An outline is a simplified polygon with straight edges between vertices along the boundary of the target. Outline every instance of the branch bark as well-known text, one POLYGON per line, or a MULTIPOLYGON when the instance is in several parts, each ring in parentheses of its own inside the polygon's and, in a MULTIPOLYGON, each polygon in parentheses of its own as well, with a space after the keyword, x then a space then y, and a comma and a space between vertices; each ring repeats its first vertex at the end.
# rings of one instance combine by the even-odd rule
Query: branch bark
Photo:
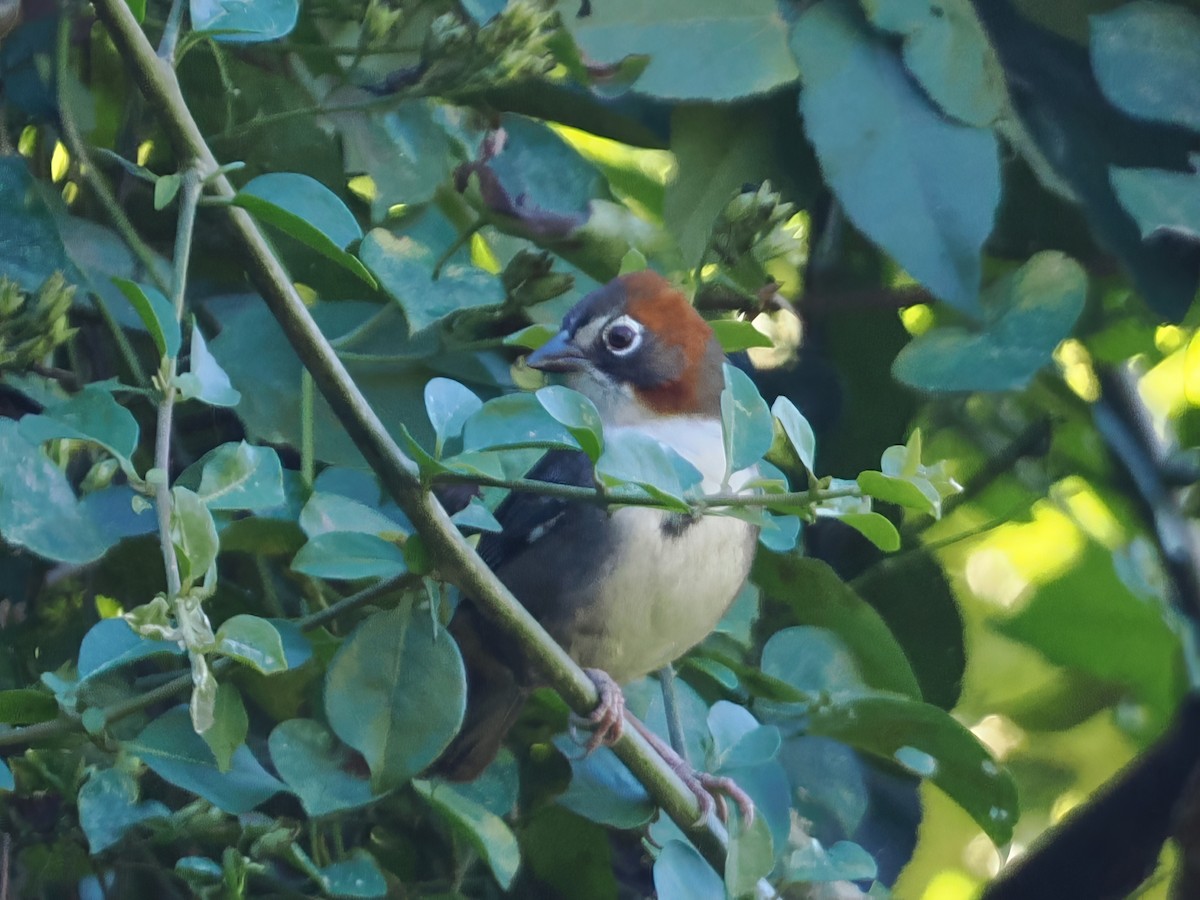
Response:
MULTIPOLYGON (((465 541, 445 511, 419 481, 416 467, 390 436, 315 323, 253 217, 240 208, 225 205, 223 212, 245 258, 246 270, 316 384, 363 456, 426 542, 440 576, 458 586, 484 608, 506 635, 519 642, 574 711, 587 715, 599 701, 591 681, 521 605, 465 541)), ((189 110, 172 68, 155 53, 124 0, 94 0, 94 7, 150 105, 156 110, 181 159, 196 159, 206 172, 220 168, 189 110)), ((727 833, 714 816, 697 828, 698 805, 694 796, 640 735, 629 729, 613 749, 668 815, 686 831, 715 869, 723 872, 727 833)), ((224 174, 209 182, 217 197, 232 198, 236 192, 224 174)))

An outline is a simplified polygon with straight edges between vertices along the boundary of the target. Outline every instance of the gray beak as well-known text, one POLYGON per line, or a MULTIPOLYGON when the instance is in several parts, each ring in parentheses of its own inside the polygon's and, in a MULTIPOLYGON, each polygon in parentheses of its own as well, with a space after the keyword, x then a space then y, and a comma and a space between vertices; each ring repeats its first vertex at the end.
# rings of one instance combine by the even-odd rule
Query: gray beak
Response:
POLYGON ((549 372, 567 372, 580 371, 587 366, 587 358, 583 351, 570 341, 566 331, 561 331, 546 343, 527 357, 526 362, 530 367, 549 372))

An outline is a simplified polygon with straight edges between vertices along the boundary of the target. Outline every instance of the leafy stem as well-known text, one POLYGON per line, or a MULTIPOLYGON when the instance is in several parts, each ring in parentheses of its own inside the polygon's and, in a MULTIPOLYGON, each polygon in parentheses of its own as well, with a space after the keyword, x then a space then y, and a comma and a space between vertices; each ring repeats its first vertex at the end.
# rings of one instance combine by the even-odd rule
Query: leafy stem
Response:
MULTIPOLYGON (((176 395, 175 377, 177 370, 177 358, 164 357, 160 374, 161 398, 158 407, 154 464, 158 474, 154 482, 160 543, 165 567, 169 600, 173 601, 180 593, 182 586, 178 562, 171 537, 171 491, 169 478, 172 417, 176 395)), ((200 180, 194 167, 189 167, 182 174, 178 222, 175 245, 175 256, 171 298, 176 320, 181 321, 183 317, 187 267, 189 262, 194 221, 201 188, 200 180)))
MULTIPOLYGON (((468 483, 600 505, 662 507, 662 501, 643 493, 626 492, 621 490, 561 484, 525 478, 509 479, 496 478, 480 474, 470 474, 445 471, 433 475, 433 482, 456 483, 468 483)), ((699 514, 711 509, 767 508, 794 512, 808 509, 824 501, 848 497, 863 497, 865 492, 855 486, 794 492, 753 494, 723 492, 699 496, 688 500, 693 511, 699 514)))

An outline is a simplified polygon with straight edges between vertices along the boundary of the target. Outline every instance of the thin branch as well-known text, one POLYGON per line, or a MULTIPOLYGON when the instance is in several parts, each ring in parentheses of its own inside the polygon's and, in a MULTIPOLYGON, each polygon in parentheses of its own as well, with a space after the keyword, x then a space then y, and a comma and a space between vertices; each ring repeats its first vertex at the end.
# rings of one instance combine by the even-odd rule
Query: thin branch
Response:
MULTIPOLYGON (((573 710, 585 716, 597 706, 598 698, 592 681, 526 610, 469 545, 432 494, 422 485, 416 464, 404 454, 365 399, 314 320, 256 222, 245 210, 231 206, 222 209, 236 242, 246 257, 246 270, 306 368, 357 448, 425 541, 440 576, 469 594, 509 639, 516 641, 573 710)), ((94 7, 151 106, 157 111, 181 158, 196 158, 207 172, 217 169, 217 163, 187 106, 174 72, 156 56, 124 0, 94 0, 94 7)), ((699 811, 697 800, 680 779, 638 734, 629 730, 613 749, 673 820, 686 831, 713 866, 723 871, 728 834, 712 815, 704 828, 693 827, 699 811)), ((213 179, 210 186, 217 196, 232 197, 235 189, 223 175, 213 179)))
POLYGON ((160 42, 158 53, 158 57, 174 69, 176 62, 176 52, 182 27, 184 0, 172 0, 165 26, 160 42))
MULTIPOLYGON (((643 493, 636 493, 592 487, 569 485, 524 478, 506 479, 477 474, 441 472, 433 476, 434 483, 463 483, 499 488, 603 506, 640 506, 662 508, 662 501, 643 493)), ((864 496, 859 487, 842 488, 793 492, 755 494, 715 493, 686 499, 693 511, 699 514, 711 509, 768 508, 773 510, 794 511, 806 510, 822 502, 839 498, 864 496)))
MULTIPOLYGON (((177 370, 177 358, 164 357, 159 376, 162 382, 156 429, 155 454, 155 468, 159 474, 155 486, 155 496, 161 549, 166 573, 168 602, 173 602, 182 589, 181 578, 170 530, 172 500, 169 474, 173 411, 176 395, 175 378, 177 370)), ((190 165, 182 174, 178 220, 175 247, 175 261, 171 296, 176 321, 183 322, 187 274, 197 206, 202 187, 199 173, 190 165)))

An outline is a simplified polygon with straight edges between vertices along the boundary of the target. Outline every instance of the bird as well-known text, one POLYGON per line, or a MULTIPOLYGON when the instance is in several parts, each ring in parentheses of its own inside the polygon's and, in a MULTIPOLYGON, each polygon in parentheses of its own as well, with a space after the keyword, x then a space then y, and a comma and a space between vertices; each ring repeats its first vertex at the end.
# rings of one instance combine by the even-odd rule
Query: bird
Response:
MULTIPOLYGON (((714 808, 726 818, 725 794, 737 802, 747 820, 754 816, 749 798, 730 780, 696 772, 666 744, 625 712, 620 686, 666 666, 707 637, 748 578, 757 540, 757 527, 739 517, 683 514, 641 506, 604 506, 514 491, 494 511, 503 530, 482 535, 477 551, 505 585, 580 666, 597 687, 600 704, 590 717, 594 729, 587 750, 619 739, 627 720, 643 733, 697 795, 703 815, 714 808)), ((721 415, 725 356, 711 328, 677 288, 660 275, 648 270, 621 276, 583 297, 564 317, 560 331, 527 358, 529 367, 564 375, 567 385, 591 399, 600 414, 606 440, 623 429, 640 432, 674 449, 700 471, 704 493, 743 485, 753 473, 735 473, 728 482, 721 415)), ((435 763, 431 773, 456 781, 471 781, 492 761, 531 692, 544 682, 517 645, 496 635, 477 605, 463 597, 448 626, 461 648, 467 671, 467 709, 461 730, 435 763)), ((593 463, 582 450, 551 450, 527 474, 530 479, 579 486, 595 485, 593 463)))

